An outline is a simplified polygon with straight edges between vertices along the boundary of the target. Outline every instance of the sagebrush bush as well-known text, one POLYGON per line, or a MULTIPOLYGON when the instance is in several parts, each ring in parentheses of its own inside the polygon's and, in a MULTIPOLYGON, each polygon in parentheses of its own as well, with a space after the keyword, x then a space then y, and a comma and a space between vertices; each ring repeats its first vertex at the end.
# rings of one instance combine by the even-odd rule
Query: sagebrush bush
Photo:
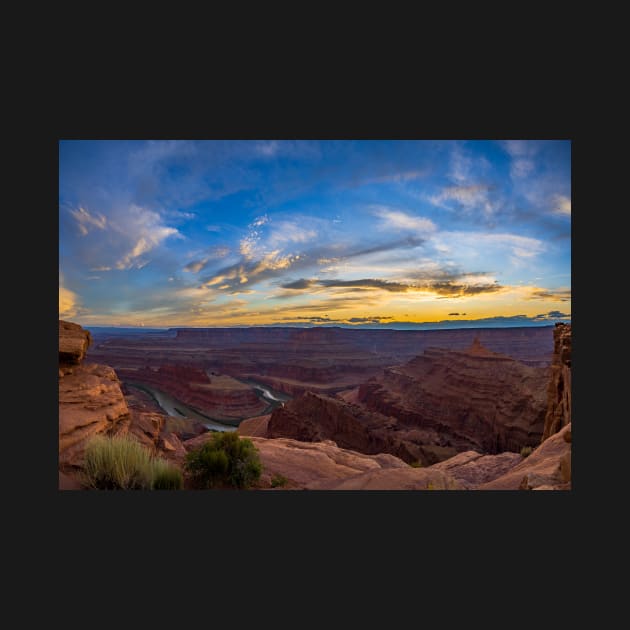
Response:
POLYGON ((186 455, 185 469, 189 475, 193 485, 199 488, 211 488, 226 485, 231 485, 238 488, 248 488, 254 482, 260 478, 262 467, 258 452, 252 441, 247 438, 240 438, 236 432, 218 432, 213 434, 209 440, 199 448, 191 451, 186 455))
POLYGON ((112 437, 96 436, 90 440, 85 449, 83 477, 86 485, 91 488, 109 490, 180 489, 183 484, 181 472, 164 460, 152 456, 148 449, 128 436, 116 436, 112 437))
POLYGON ((419 460, 415 460, 417 461, 412 462, 409 464, 410 466, 415 468, 419 468, 423 467, 423 463, 419 460))
POLYGON ((521 448, 520 455, 525 458, 529 456, 532 453, 533 449, 531 446, 525 446, 521 448))

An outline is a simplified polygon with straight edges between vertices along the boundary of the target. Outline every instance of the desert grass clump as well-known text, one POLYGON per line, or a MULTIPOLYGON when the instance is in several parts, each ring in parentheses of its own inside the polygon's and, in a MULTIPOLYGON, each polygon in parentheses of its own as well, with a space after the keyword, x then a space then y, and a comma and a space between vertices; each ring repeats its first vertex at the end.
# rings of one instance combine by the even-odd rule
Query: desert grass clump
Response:
POLYGON ((415 468, 419 468, 423 467, 423 463, 419 460, 415 460, 417 461, 414 461, 409 464, 410 466, 415 468))
POLYGON ((84 461, 84 473, 88 487, 107 490, 122 489, 150 489, 152 484, 151 458, 150 454, 141 444, 126 436, 116 436, 112 437, 96 436, 90 440, 86 447, 84 461))
POLYGON ((186 455, 185 469, 195 487, 203 489, 230 486, 242 489, 246 489, 259 479, 262 471, 262 466, 257 449, 251 440, 247 438, 240 438, 236 432, 218 432, 213 434, 207 442, 197 449, 191 451, 186 455))
POLYGON ((524 458, 528 457, 532 452, 533 450, 534 449, 530 446, 523 446, 520 451, 520 455, 524 458))
POLYGON ((152 456, 149 450, 128 436, 95 436, 88 443, 85 451, 83 476, 85 485, 90 488, 104 490, 140 490, 163 489, 180 489, 183 485, 183 478, 181 472, 171 464, 160 458, 152 456))
POLYGON ((151 463, 152 471, 152 490, 179 490, 183 488, 183 477, 182 473, 177 467, 165 460, 160 458, 153 458, 151 463))

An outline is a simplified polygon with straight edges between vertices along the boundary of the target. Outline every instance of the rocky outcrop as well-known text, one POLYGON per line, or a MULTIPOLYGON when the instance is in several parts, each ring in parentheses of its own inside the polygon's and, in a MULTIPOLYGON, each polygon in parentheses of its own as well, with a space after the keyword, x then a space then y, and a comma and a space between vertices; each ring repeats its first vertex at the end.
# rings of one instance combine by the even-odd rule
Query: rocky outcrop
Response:
POLYGON ((467 351, 454 351, 431 347, 420 356, 401 366, 386 369, 381 376, 371 380, 360 387, 357 396, 361 404, 371 410, 397 418, 399 425, 432 430, 444 438, 446 446, 454 447, 457 451, 472 450, 493 454, 509 451, 519 451, 524 446, 535 446, 540 443, 546 410, 546 388, 548 380, 548 369, 531 367, 509 357, 487 350, 477 340, 467 351))
MULTIPOLYGON (((157 413, 139 412, 132 410, 128 433, 155 455, 181 462, 184 458, 186 453, 178 433, 172 430, 168 423, 168 417, 157 413)), ((185 436, 191 436, 187 432, 185 436)))
POLYGON ((571 324, 558 323, 554 329, 554 350, 551 368, 551 376, 547 392, 548 402, 542 438, 542 442, 571 422, 571 324))
POLYGON ((268 424, 271 414, 266 414, 266 415, 249 418, 241 422, 238 427, 237 431, 239 435, 246 436, 267 437, 268 433, 268 424))
MULTIPOLYGON (((388 454, 368 455, 341 448, 332 441, 306 442, 283 438, 270 439, 259 437, 250 437, 259 452, 263 470, 259 486, 263 488, 272 488, 272 479, 283 478, 287 481, 276 489, 310 489, 317 490, 340 489, 460 489, 456 481, 443 471, 434 471, 412 468, 400 459, 388 454)), ((210 439, 211 435, 203 435, 183 443, 187 451, 197 448, 210 439)))
POLYGON ((108 435, 126 432, 130 419, 129 411, 114 370, 106 366, 94 364, 83 364, 70 366, 66 363, 60 363, 59 392, 59 463, 61 467, 71 467, 80 465, 87 440, 98 433, 108 435))
POLYGON ((408 467, 384 470, 372 470, 340 480, 334 481, 326 480, 309 484, 306 489, 319 490, 462 490, 463 488, 455 479, 445 472, 437 470, 408 467))
POLYGON ((452 477, 465 489, 473 490, 480 485, 491 481, 503 475, 523 461, 523 457, 518 453, 507 452, 496 455, 483 455, 475 451, 467 451, 431 466, 428 470, 440 470, 446 472, 452 477))
POLYGON ((59 320, 59 363, 66 365, 77 365, 82 361, 86 353, 91 342, 91 338, 90 333, 77 324, 61 320, 59 320))
MULTIPOLYGON (((417 461, 432 463, 440 458, 432 457, 431 448, 435 448, 430 438, 434 437, 422 432, 412 435, 408 432, 396 430, 398 423, 396 419, 326 395, 308 392, 299 397, 274 410, 268 422, 266 437, 273 438, 283 437, 308 442, 332 440, 341 447, 367 454, 388 453, 400 458, 409 463, 417 461)), ((449 451, 447 457, 455 453, 449 451)))
POLYGON ((475 489, 489 490, 571 490, 571 424, 567 424, 559 431, 547 439, 526 458, 503 475, 489 482, 481 484, 475 489))
POLYGON ((59 475, 60 489, 76 489, 81 486, 75 473, 81 468, 86 444, 94 435, 130 435, 154 453, 178 461, 183 459, 185 452, 179 437, 188 438, 206 429, 193 421, 171 419, 161 414, 130 409, 121 389, 121 384, 114 370, 108 366, 84 362, 83 358, 89 341, 89 333, 76 324, 60 321, 59 364, 59 475))

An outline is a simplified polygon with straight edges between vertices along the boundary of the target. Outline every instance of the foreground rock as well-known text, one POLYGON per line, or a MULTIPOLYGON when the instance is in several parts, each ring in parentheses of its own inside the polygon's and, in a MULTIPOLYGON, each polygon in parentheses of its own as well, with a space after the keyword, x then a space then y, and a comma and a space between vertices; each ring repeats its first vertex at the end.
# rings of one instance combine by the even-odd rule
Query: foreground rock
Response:
POLYGON ((259 416, 247 419, 241 422, 238 427, 237 432, 243 436, 268 437, 268 424, 272 414, 268 414, 259 416))
POLYGON ((77 365, 68 370, 67 364, 60 364, 59 393, 59 461, 60 467, 81 465, 86 442, 93 436, 99 434, 114 434, 126 432, 130 419, 129 411, 114 370, 107 366, 92 364, 77 365))
MULTIPOLYGON (((454 479, 442 471, 434 471, 412 468, 400 459, 388 454, 367 455, 339 447, 332 441, 306 442, 283 438, 272 439, 257 437, 250 437, 258 450, 263 467, 260 488, 270 488, 274 479, 284 481, 277 489, 311 489, 315 490, 342 489, 411 489, 415 490, 438 489, 459 489, 460 487, 454 479)), ((197 448, 211 438, 210 433, 184 442, 186 450, 197 448)))
POLYGON ((91 338, 90 333, 77 324, 61 320, 59 320, 59 364, 74 365, 79 364, 83 359, 91 342, 91 338))
POLYGON ((546 440, 526 458, 522 462, 511 469, 505 474, 492 481, 478 485, 477 490, 569 490, 571 486, 571 424, 570 423, 546 440))
POLYGON ((59 330, 59 484, 60 489, 76 489, 80 486, 77 474, 81 468, 87 442, 96 435, 130 435, 155 454, 177 461, 182 461, 186 453, 179 437, 188 438, 205 429, 197 424, 169 417, 156 413, 130 410, 121 388, 121 384, 115 371, 109 366, 82 362, 85 352, 90 340, 89 333, 76 324, 60 321, 59 330))
POLYGON ((554 351, 551 369, 551 376, 548 388, 548 403, 542 439, 543 441, 571 422, 571 325, 558 323, 554 329, 554 351))
POLYGON ((510 452, 494 455, 483 455, 474 451, 466 451, 437 464, 432 465, 428 470, 439 470, 447 473, 452 477, 465 489, 475 489, 484 483, 492 481, 505 474, 524 460, 520 454, 510 452))

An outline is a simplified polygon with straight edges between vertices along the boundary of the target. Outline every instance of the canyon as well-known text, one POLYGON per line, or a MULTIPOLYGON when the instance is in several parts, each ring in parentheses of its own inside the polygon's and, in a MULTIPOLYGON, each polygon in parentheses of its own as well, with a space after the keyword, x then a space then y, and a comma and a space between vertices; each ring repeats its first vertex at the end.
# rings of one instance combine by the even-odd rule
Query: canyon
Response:
POLYGON ((272 328, 182 329, 121 334, 114 330, 87 329, 59 320, 59 488, 79 488, 82 453, 90 436, 129 434, 156 453, 182 466, 186 453, 211 437, 205 417, 216 420, 254 441, 264 467, 259 489, 414 490, 565 490, 571 488, 571 325, 537 328, 418 331, 272 328), (199 416, 165 412, 154 394, 165 391, 184 408, 200 412, 199 416), (271 480, 280 474, 287 482, 276 488, 271 480), (525 457, 523 446, 533 451, 525 457))

